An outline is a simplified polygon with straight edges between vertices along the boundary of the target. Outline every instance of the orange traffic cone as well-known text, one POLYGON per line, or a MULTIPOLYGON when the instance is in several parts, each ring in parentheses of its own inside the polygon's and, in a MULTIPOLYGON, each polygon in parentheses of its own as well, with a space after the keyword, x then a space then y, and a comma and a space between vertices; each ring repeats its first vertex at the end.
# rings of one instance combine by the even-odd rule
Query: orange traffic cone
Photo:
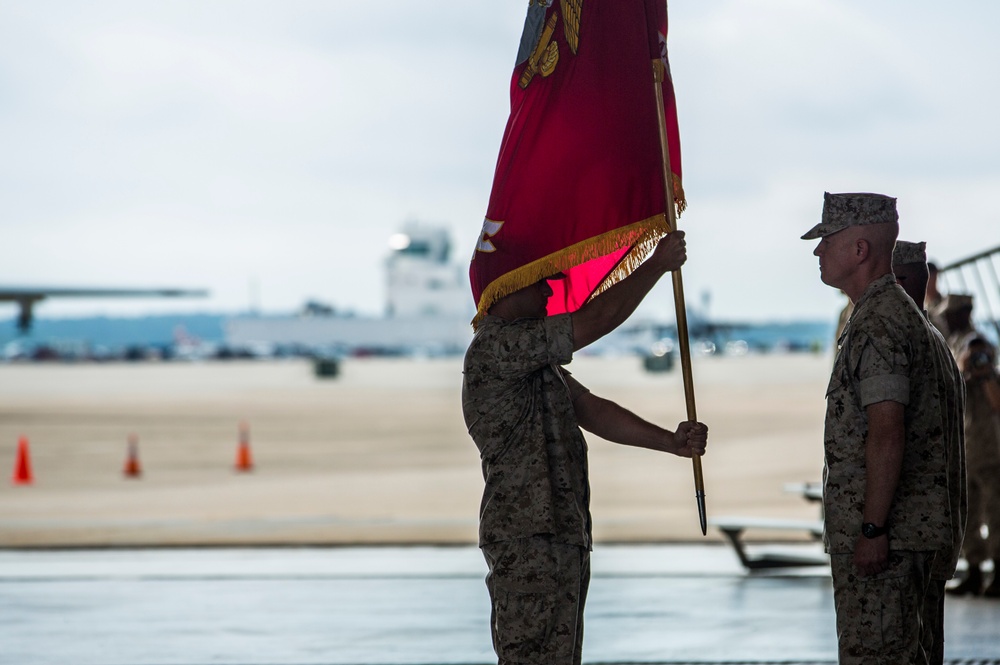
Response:
POLYGON ((138 452, 138 437, 134 434, 130 434, 128 438, 128 445, 127 458, 124 466, 123 473, 126 478, 137 478, 141 476, 142 472, 138 452))
POLYGON ((27 437, 20 436, 18 446, 18 452, 13 475, 12 482, 16 485, 27 485, 33 483, 33 476, 31 468, 28 441, 27 437))
POLYGON ((249 441, 249 430, 248 426, 245 422, 241 422, 239 428, 239 441, 236 461, 235 466, 235 470, 242 472, 247 472, 252 471, 253 467, 252 456, 249 441))

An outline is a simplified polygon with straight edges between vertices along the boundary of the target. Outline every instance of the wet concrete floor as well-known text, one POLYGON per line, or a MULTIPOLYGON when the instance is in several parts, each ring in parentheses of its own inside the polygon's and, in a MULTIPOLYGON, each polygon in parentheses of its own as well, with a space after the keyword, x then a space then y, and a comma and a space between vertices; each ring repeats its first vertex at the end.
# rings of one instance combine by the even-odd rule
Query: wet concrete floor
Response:
MULTIPOLYGON (((0 550, 0 665, 475 665, 496 662, 490 645, 488 600, 483 580, 486 565, 475 547, 369 547, 339 548, 44 550, 0 550)), ((731 550, 721 545, 597 546, 592 559, 593 578, 587 608, 584 662, 589 664, 836 663, 833 602, 828 569, 822 566, 750 574, 743 570, 731 550)), ((946 659, 951 663, 1000 663, 1000 601, 949 597, 946 612, 946 659)))

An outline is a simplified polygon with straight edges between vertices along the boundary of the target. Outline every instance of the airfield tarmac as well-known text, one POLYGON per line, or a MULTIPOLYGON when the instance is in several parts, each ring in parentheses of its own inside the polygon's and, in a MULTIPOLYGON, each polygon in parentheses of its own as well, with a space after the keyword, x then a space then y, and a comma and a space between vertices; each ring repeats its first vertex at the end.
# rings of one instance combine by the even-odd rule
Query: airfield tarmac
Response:
MULTIPOLYGON (((496 661, 490 645, 484 561, 474 544, 481 480, 478 457, 460 414, 460 360, 346 360, 337 379, 317 380, 306 362, 101 365, 0 365, 0 464, 13 468, 18 436, 29 436, 35 482, 29 485, 0 484, 0 665, 379 665, 484 664, 496 661), (240 474, 233 470, 240 421, 250 425, 254 471, 240 474), (143 476, 129 480, 122 475, 128 434, 138 435, 143 476)), ((699 534, 689 461, 616 446, 590 436, 595 547, 584 654, 586 664, 834 664, 836 640, 828 566, 747 572, 714 530, 699 534)), ((704 460, 709 516, 742 515, 815 519, 818 507, 783 489, 784 483, 816 480, 821 471, 823 396, 830 358, 808 354, 695 359, 694 372, 700 418, 710 424, 710 453, 704 460)), ((680 373, 646 374, 637 358, 580 358, 570 368, 594 392, 619 401, 645 417, 674 426, 684 410, 680 373)), ((948 665, 1000 664, 1000 605, 981 599, 950 599, 946 611, 948 665)), ((819 543, 753 544, 756 548, 818 553, 819 543)), ((759 531, 750 538, 804 540, 804 534, 759 531)))
MULTIPOLYGON (((76 547, 190 545, 475 544, 482 480, 478 454, 465 429, 460 407, 461 359, 345 359, 338 378, 316 379, 310 363, 302 360, 182 363, 0 365, 0 470, 12 472, 20 435, 29 438, 34 484, 0 483, 0 547, 76 547), (250 473, 235 471, 239 423, 248 423, 254 467, 250 473), (129 434, 138 436, 142 476, 128 479, 123 473, 129 434)), ((710 426, 710 449, 703 461, 709 517, 730 515, 816 519, 818 507, 782 490, 786 483, 818 480, 822 466, 822 419, 830 359, 827 355, 778 354, 695 358, 693 365, 698 416, 710 426)), ((589 435, 595 541, 643 543, 704 541, 698 525, 690 461, 616 445, 589 435)), ((685 416, 680 370, 656 374, 643 371, 639 357, 579 357, 569 367, 593 391, 671 428, 685 416)), ((748 533, 748 537, 798 539, 798 533, 748 533)))

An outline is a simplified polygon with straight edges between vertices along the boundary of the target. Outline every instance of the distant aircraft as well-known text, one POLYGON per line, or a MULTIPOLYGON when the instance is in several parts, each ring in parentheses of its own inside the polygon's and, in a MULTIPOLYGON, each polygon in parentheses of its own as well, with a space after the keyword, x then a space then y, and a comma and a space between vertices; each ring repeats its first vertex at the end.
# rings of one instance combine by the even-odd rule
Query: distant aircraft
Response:
POLYGON ((173 288, 134 289, 116 288, 78 288, 56 287, 29 287, 0 285, 0 302, 16 302, 20 309, 17 321, 17 327, 20 332, 27 333, 30 329, 33 318, 33 308, 36 303, 50 297, 72 297, 76 298, 107 297, 204 297, 209 293, 205 290, 188 290, 173 288))

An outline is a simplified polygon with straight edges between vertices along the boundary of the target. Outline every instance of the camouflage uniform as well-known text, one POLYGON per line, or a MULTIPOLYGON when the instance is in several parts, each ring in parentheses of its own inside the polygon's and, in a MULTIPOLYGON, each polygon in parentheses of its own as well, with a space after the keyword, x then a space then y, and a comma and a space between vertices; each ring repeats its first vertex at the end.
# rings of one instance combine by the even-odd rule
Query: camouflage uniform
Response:
POLYGON ((494 644, 500 663, 579 663, 582 641, 582 615, 589 578, 589 554, 592 543, 586 442, 576 420, 573 401, 588 391, 560 367, 572 360, 573 332, 570 315, 509 321, 488 315, 479 325, 464 361, 463 410, 468 429, 480 452, 485 486, 480 513, 479 543, 490 569, 487 580, 493 608, 492 625, 494 644))
POLYGON ((927 552, 891 550, 886 570, 874 576, 863 577, 853 565, 853 554, 831 554, 831 569, 833 574, 840 665, 908 665, 929 663, 921 638, 922 597, 929 582, 929 568, 935 553, 927 552))
POLYGON ((502 665, 518 663, 558 664, 581 663, 584 607, 590 578, 589 550, 581 547, 554 542, 550 535, 491 543, 482 547, 489 569, 486 581, 492 603, 491 624, 494 648, 502 665))
MULTIPOLYGON (((928 586, 922 614, 923 626, 921 641, 929 657, 929 665, 944 665, 944 619, 945 583, 953 577, 962 550, 969 503, 966 470, 966 445, 957 448, 956 454, 950 456, 948 467, 950 504, 959 507, 952 519, 952 541, 950 546, 936 553, 930 571, 930 582, 928 586)), ((946 355, 950 350, 947 342, 924 309, 924 316, 930 323, 938 353, 946 355)), ((961 410, 966 410, 965 384, 956 365, 954 393, 960 396, 961 410)))
POLYGON ((949 332, 946 319, 938 313, 944 297, 939 296, 931 296, 929 295, 925 297, 925 307, 928 314, 928 319, 943 336, 947 336, 949 332))
POLYGON ((965 425, 968 471, 970 516, 968 533, 964 546, 964 555, 970 566, 978 566, 988 559, 992 559, 996 568, 1000 563, 1000 463, 1000 416, 993 409, 988 400, 983 382, 996 379, 990 378, 977 381, 970 380, 967 386, 967 406, 965 416, 965 425), (980 527, 984 523, 990 531, 987 539, 981 538, 980 527))
MULTIPOLYGON (((945 583, 952 577, 962 541, 961 518, 953 523, 953 536, 951 545, 935 554, 931 569, 921 614, 922 621, 921 642, 928 656, 929 665, 942 665, 944 650, 944 617, 945 583)), ((892 267, 898 281, 901 273, 907 281, 918 277, 921 271, 927 269, 926 252, 926 243, 897 240, 892 255, 892 267)), ((949 489, 952 506, 965 506, 962 455, 958 454, 953 461, 958 463, 949 464, 949 489)), ((919 309, 926 299, 926 287, 921 288, 918 282, 901 283, 904 289, 914 300, 919 309)), ((938 328, 932 325, 933 340, 938 349, 937 353, 951 353, 948 345, 938 328)), ((964 389, 964 385, 956 379, 955 392, 959 393, 964 389)), ((930 321, 927 310, 922 313, 930 321)))
POLYGON ((855 310, 839 342, 839 349, 827 394, 824 483, 825 543, 831 555, 841 663, 913 663, 925 658, 920 638, 922 604, 933 564, 935 573, 953 575, 957 556, 944 556, 955 551, 964 527, 964 489, 952 486, 964 481, 962 420, 963 398, 956 362, 938 340, 922 313, 889 274, 872 282, 858 301, 855 310), (863 519, 866 473, 867 406, 889 399, 904 404, 905 448, 899 482, 888 520, 890 551, 889 569, 875 577, 859 577, 852 567, 853 555, 863 519), (935 552, 943 553, 935 562, 935 552))
POLYGON ((971 328, 964 330, 956 331, 947 336, 947 343, 949 348, 956 360, 961 356, 970 341, 981 336, 977 330, 971 328))

